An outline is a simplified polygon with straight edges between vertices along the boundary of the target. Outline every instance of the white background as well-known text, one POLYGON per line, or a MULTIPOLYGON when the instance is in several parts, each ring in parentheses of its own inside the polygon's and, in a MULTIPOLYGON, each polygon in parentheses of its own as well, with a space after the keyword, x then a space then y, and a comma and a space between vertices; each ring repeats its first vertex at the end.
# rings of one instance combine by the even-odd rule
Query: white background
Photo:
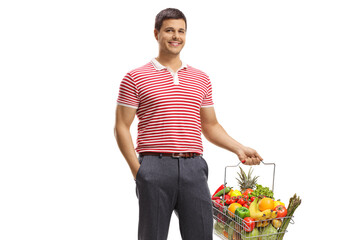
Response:
MULTIPOLYGON (((138 208, 134 181, 129 168, 119 151, 113 133, 117 93, 121 79, 130 70, 143 65, 157 56, 158 46, 153 34, 155 15, 164 8, 175 7, 183 11, 188 21, 187 43, 181 55, 182 60, 208 74, 213 82, 215 109, 219 121, 231 136, 240 142, 257 150, 266 162, 276 162, 275 197, 286 202, 295 192, 301 197, 302 203, 295 213, 295 224, 289 226, 285 239, 352 239, 356 237, 358 201, 358 150, 360 129, 359 104, 360 57, 359 4, 355 1, 184 1, 129 1, 125 4, 118 1, 64 1, 2 1, 0 5, 0 111, 0 240, 8 240, 137 239, 138 208)), ((212 193, 224 180, 224 166, 238 164, 236 156, 209 143, 204 139, 204 156, 209 166, 209 186, 212 193)), ((168 239, 181 240, 177 217, 173 214, 168 239)), ((261 183, 271 186, 271 168, 257 167, 261 183)), ((134 140, 136 136, 136 122, 133 123, 132 132, 134 140)))

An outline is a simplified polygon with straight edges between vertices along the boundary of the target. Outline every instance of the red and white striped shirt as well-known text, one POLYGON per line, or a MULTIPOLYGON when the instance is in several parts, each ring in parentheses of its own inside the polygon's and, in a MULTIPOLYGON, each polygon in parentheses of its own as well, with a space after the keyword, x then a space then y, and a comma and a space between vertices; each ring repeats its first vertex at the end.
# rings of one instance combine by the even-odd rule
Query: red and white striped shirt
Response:
POLYGON ((200 107, 213 107, 212 94, 212 86, 209 78, 204 72, 183 63, 180 69, 176 72, 162 65, 154 58, 148 63, 127 73, 121 82, 117 102, 117 104, 138 109, 136 113, 139 120, 136 152, 194 152, 202 154, 203 150, 201 136, 200 107))

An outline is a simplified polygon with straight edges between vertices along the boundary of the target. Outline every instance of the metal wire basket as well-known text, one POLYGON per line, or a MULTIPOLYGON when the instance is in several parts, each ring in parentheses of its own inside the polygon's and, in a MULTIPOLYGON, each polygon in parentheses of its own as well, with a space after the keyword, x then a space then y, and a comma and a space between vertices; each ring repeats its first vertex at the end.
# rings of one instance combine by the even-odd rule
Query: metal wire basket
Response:
MULTIPOLYGON (((220 204, 213 200, 213 207, 214 229, 214 234, 220 238, 226 240, 282 240, 287 230, 282 228, 281 226, 289 223, 294 224, 293 217, 288 216, 279 218, 271 218, 264 220, 259 220, 252 222, 247 222, 238 216, 228 211, 227 207, 224 203, 220 204)), ((273 165, 273 176, 272 191, 274 191, 275 165, 274 163, 266 163, 262 162, 263 164, 268 165, 273 165)), ((237 167, 240 163, 234 166, 226 166, 225 168, 224 183, 225 188, 226 186, 226 171, 228 167, 237 167)), ((223 199, 225 199, 225 191, 224 193, 223 199)))

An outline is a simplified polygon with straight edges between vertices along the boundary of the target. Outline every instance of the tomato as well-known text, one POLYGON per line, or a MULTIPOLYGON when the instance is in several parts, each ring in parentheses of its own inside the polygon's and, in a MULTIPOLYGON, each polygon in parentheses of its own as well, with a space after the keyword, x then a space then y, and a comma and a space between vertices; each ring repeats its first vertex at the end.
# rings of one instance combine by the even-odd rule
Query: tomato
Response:
POLYGON ((248 208, 249 210, 249 205, 246 203, 242 206, 248 208))
POLYGON ((243 194, 243 198, 245 198, 245 200, 249 200, 247 199, 249 198, 247 194, 243 194))
POLYGON ((287 215, 287 211, 286 207, 282 205, 277 205, 279 206, 276 206, 273 210, 277 212, 277 216, 278 218, 285 217, 287 215))
POLYGON ((249 201, 253 202, 254 201, 256 197, 254 196, 250 198, 251 200, 249 201))
POLYGON ((249 195, 252 191, 253 193, 253 190, 249 188, 245 190, 247 191, 244 192, 244 194, 249 195))
POLYGON ((245 217, 243 220, 244 226, 244 230, 247 232, 251 232, 255 227, 255 219, 254 219, 250 217, 245 217))
POLYGON ((239 204, 243 205, 247 202, 243 199, 245 198, 240 198, 238 201, 239 204))

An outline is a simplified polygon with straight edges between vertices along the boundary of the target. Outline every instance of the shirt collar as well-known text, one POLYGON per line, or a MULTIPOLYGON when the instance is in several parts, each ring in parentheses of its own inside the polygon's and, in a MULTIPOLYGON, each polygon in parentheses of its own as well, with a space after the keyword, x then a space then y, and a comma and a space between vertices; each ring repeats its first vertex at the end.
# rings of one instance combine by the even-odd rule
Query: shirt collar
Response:
MULTIPOLYGON (((151 61, 155 69, 158 70, 166 69, 168 68, 164 66, 157 61, 156 58, 153 58, 151 61)), ((184 68, 186 69, 188 67, 187 64, 182 61, 182 65, 179 69, 178 71, 184 68)))

